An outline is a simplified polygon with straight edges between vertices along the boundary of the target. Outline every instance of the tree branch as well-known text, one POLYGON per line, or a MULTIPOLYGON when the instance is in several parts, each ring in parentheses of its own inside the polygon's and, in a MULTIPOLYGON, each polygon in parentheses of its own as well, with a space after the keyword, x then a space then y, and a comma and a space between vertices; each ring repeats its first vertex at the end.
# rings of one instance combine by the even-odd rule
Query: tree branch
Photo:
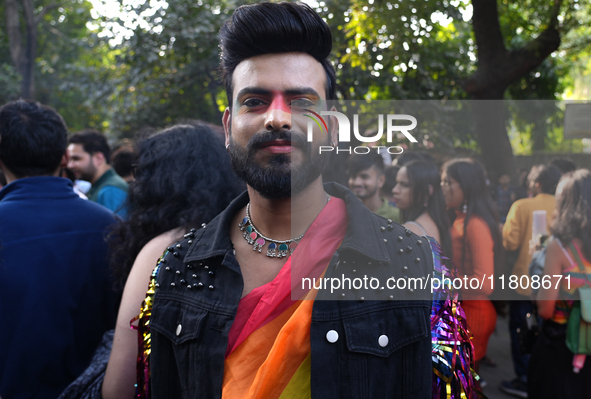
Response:
POLYGON ((550 54, 558 49, 561 43, 561 38, 559 30, 559 26, 558 17, 563 0, 554 0, 554 4, 551 11, 547 28, 536 38, 532 40, 521 48, 510 52, 508 59, 509 65, 513 65, 508 71, 507 78, 511 81, 515 80, 539 66, 550 54))
MULTIPOLYGON (((548 26, 538 37, 528 42, 525 46, 508 52, 504 46, 500 48, 497 40, 482 38, 478 49, 479 57, 477 71, 464 82, 463 86, 467 93, 475 98, 488 99, 502 99, 506 87, 540 65, 550 54, 559 48, 561 41, 558 18, 563 0, 553 0, 553 4, 548 17, 548 26)), ((485 36, 489 34, 493 36, 501 35, 498 14, 495 13, 495 18, 488 18, 482 14, 485 8, 482 3, 486 3, 488 16, 492 12, 490 8, 494 3, 496 9, 496 0, 473 0, 474 11, 473 26, 474 32, 485 36), (479 18, 476 18, 477 5, 478 3, 479 18)))
POLYGON ((47 12, 53 9, 61 6, 61 4, 59 3, 51 3, 45 7, 39 12, 35 18, 35 23, 37 24, 40 22, 47 12))
POLYGON ((505 55, 506 51, 500 25, 497 4, 496 0, 472 0, 473 10, 472 24, 477 46, 478 62, 479 65, 487 65, 493 62, 497 57, 505 55))

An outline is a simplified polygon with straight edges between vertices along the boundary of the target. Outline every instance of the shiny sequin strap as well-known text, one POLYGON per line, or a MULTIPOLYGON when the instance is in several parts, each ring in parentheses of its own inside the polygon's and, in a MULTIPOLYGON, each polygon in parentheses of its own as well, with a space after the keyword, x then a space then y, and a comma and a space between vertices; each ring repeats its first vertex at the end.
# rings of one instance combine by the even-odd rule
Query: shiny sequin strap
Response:
MULTIPOLYGON (((433 304, 431 314, 432 355, 433 375, 432 388, 433 398, 466 399, 486 398, 478 388, 476 382, 480 379, 473 370, 474 362, 474 350, 464 312, 458 300, 458 295, 450 284, 455 276, 443 263, 444 257, 438 243, 433 238, 428 237, 432 249, 434 265, 434 279, 439 281, 439 288, 433 290, 433 304)), ((432 286, 436 287, 438 283, 434 282, 432 286)))
POLYGON ((153 305, 158 271, 165 256, 169 253, 167 249, 158 262, 152 273, 147 293, 141 307, 140 314, 130 321, 132 322, 139 321, 137 328, 132 325, 131 328, 138 331, 138 347, 137 370, 137 375, 136 392, 135 397, 141 399, 150 399, 150 375, 149 362, 151 350, 151 336, 149 324, 153 305))

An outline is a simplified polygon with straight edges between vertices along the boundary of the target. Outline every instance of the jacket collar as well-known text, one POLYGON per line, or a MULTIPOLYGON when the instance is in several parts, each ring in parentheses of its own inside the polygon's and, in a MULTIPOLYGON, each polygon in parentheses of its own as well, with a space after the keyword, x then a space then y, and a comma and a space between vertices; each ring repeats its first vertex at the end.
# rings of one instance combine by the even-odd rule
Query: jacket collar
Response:
POLYGON ((390 260, 386 246, 380 231, 380 226, 377 221, 382 218, 374 214, 357 198, 351 190, 335 182, 331 182, 324 185, 325 191, 330 195, 343 199, 346 204, 348 220, 347 233, 338 251, 347 248, 355 251, 370 259, 381 262, 389 262, 390 260))
MULTIPOLYGON (((346 204, 348 220, 347 232, 339 250, 348 249, 355 251, 370 259, 380 262, 389 262, 390 258, 386 246, 380 233, 379 217, 371 213, 351 191, 338 183, 331 182, 324 184, 325 191, 330 195, 344 200, 346 204)), ((232 221, 238 211, 245 207, 249 200, 248 193, 244 192, 239 196, 220 214, 198 232, 184 260, 186 263, 223 255, 233 248, 230 238, 230 229, 232 221)))
POLYGON ((0 192, 0 201, 35 199, 56 199, 78 197, 74 192, 72 182, 65 178, 49 176, 32 177, 20 178, 5 186, 0 192))
POLYGON ((248 192, 245 191, 232 201, 228 207, 208 224, 204 224, 202 229, 197 232, 193 243, 188 251, 184 261, 188 262, 206 259, 211 257, 223 255, 232 248, 232 243, 230 239, 230 231, 231 223, 235 215, 248 203, 249 199, 248 192))

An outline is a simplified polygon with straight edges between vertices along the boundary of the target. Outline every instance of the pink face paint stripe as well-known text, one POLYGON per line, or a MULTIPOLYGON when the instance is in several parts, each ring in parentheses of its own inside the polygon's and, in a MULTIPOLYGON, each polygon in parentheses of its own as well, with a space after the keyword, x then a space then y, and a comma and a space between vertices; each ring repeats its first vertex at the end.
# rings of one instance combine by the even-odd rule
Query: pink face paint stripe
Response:
POLYGON ((321 120, 322 122, 325 127, 327 132, 328 132, 328 129, 326 124, 322 117, 317 113, 308 109, 304 109, 305 111, 310 112, 319 118, 320 122, 321 120))
POLYGON ((291 114, 291 108, 286 102, 285 95, 280 91, 273 90, 272 92, 271 90, 272 98, 271 103, 269 106, 270 109, 278 109, 284 112, 291 114))

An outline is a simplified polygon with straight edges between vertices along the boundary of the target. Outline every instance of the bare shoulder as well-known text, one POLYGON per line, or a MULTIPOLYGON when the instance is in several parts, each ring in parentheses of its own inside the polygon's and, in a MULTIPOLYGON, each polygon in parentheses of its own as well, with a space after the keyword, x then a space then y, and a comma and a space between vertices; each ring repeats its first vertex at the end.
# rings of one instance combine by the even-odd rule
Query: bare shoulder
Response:
POLYGON ((544 270, 546 274, 561 274, 563 270, 567 269, 569 267, 569 263, 567 258, 562 248, 559 240, 552 238, 548 243, 546 249, 546 254, 544 270))
POLYGON ((149 241, 141 250, 135 260, 125 285, 118 318, 128 327, 129 320, 137 315, 149 285, 150 277, 159 259, 168 246, 175 242, 180 233, 182 238, 182 231, 177 229, 162 234, 149 241))
POLYGON ((132 278, 137 277, 143 280, 148 279, 148 278, 156 265, 158 260, 162 255, 168 246, 169 246, 182 238, 183 233, 183 229, 173 229, 158 236, 149 241, 139 252, 134 263, 128 280, 132 278))
POLYGON ((424 234, 423 233, 419 227, 414 223, 408 223, 408 222, 402 225, 406 228, 407 228, 414 233, 420 236, 424 234))

